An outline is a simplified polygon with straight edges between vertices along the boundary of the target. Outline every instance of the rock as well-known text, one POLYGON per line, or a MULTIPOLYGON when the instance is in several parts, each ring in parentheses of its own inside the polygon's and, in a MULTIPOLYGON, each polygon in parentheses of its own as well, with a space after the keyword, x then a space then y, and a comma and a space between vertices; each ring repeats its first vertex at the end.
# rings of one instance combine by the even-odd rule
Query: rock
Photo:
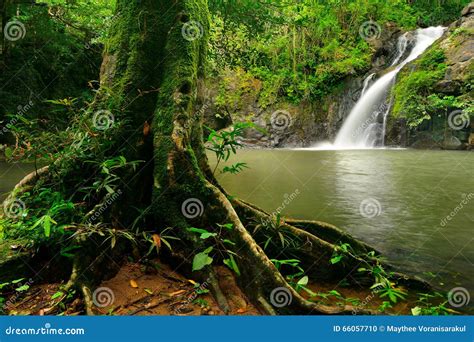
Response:
POLYGON ((461 15, 465 17, 474 14, 474 2, 472 2, 469 4, 462 10, 461 15))
POLYGON ((462 142, 456 137, 453 136, 446 138, 443 143, 443 148, 449 150, 457 150, 462 149, 463 145, 462 142))

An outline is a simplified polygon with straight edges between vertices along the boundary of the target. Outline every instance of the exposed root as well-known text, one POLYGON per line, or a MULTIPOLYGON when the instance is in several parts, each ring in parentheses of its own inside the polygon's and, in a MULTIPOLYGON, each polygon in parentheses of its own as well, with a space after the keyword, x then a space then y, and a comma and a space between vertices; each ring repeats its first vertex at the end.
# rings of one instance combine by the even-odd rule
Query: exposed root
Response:
POLYGON ((8 203, 12 202, 19 196, 23 193, 27 191, 34 186, 39 179, 49 172, 49 166, 45 166, 26 175, 23 179, 18 182, 8 196, 4 201, 4 203, 8 203))
POLYGON ((94 311, 93 310, 94 305, 90 288, 84 284, 81 284, 80 289, 83 296, 84 303, 86 314, 91 316, 94 315, 94 311))
POLYGON ((220 287, 219 282, 217 278, 216 273, 214 269, 210 269, 212 270, 208 273, 208 279, 207 281, 210 287, 211 292, 218 305, 225 314, 228 314, 230 311, 230 307, 226 297, 223 293, 220 287))
POLYGON ((46 174, 49 170, 49 166, 45 166, 41 168, 32 172, 27 175, 19 182, 15 185, 13 192, 20 190, 22 188, 32 186, 36 183, 39 178, 46 174))
MULTIPOLYGON (((255 241, 242 223, 235 209, 225 195, 216 187, 209 183, 206 185, 214 194, 221 207, 226 214, 227 222, 231 222, 235 227, 230 234, 233 240, 240 248, 238 253, 241 258, 240 266, 241 270, 241 275, 238 280, 242 289, 247 296, 252 299, 254 303, 258 303, 261 311, 267 313, 274 313, 319 314, 349 314, 353 312, 355 308, 351 306, 333 307, 311 302, 305 299, 289 285, 283 276, 274 265, 262 249, 255 241), (271 298, 272 294, 275 290, 277 291, 281 290, 287 293, 290 299, 286 306, 275 305, 272 309, 266 298, 270 298, 270 302, 275 302, 275 298, 271 298)), ((377 314, 377 312, 363 309, 356 312, 362 314, 377 314)))

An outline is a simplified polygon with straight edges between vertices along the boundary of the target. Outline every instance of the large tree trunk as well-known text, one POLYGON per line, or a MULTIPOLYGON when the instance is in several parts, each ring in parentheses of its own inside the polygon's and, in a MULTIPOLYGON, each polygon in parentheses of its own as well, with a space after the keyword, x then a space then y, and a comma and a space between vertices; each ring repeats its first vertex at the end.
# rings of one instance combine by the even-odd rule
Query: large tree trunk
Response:
MULTIPOLYGON (((204 76, 209 27, 209 15, 206 0, 118 0, 116 17, 105 52, 101 75, 101 89, 91 109, 91 114, 107 110, 113 115, 115 128, 110 131, 114 134, 96 137, 90 151, 97 154, 98 161, 123 154, 129 160, 143 160, 138 170, 123 174, 123 196, 116 202, 113 210, 103 217, 104 221, 128 230, 137 216, 130 209, 131 205, 147 208, 151 221, 147 221, 159 230, 171 227, 174 235, 179 238, 168 258, 184 272, 190 272, 194 255, 210 246, 207 240, 202 240, 186 228, 197 227, 221 234, 220 238, 235 242, 232 248, 240 274, 236 276, 241 289, 262 312, 270 314, 285 313, 339 314, 352 312, 353 307, 329 307, 306 300, 292 288, 270 259, 299 258, 310 278, 320 280, 340 280, 344 278, 359 286, 367 286, 367 280, 354 273, 358 266, 368 262, 354 255, 348 255, 344 263, 331 265, 330 258, 339 242, 351 243, 354 249, 366 253, 370 248, 331 226, 316 222, 290 221, 283 223, 282 228, 295 244, 284 249, 270 245, 264 252, 261 234, 256 228, 257 222, 269 222, 274 218, 252 205, 229 197, 214 178, 208 164, 203 141, 201 111, 194 111, 199 87, 204 76), (290 298, 284 306, 276 304, 275 293, 290 298), (232 229, 220 229, 219 225, 231 224, 232 229)), ((93 242, 81 240, 88 255, 81 254, 75 261, 68 287, 76 286, 82 289, 89 307, 88 313, 92 313, 89 287, 95 285, 103 274, 98 266, 91 271, 86 266, 98 260, 93 242)), ((86 176, 86 166, 73 157, 67 157, 51 167, 63 182, 62 191, 66 193, 74 192, 78 185, 71 180, 86 176)), ((223 257, 216 254, 212 264, 194 274, 208 281, 215 297, 223 310, 228 311, 226 297, 221 290, 213 267, 223 263, 223 257)), ((108 251, 113 255, 123 251, 117 247, 108 251)), ((270 230, 266 234, 274 234, 276 240, 278 232, 270 230)), ((87 174, 84 184, 91 181, 87 174)), ((358 313, 372 313, 359 309, 358 313)), ((416 286, 424 284, 412 281, 416 286)))

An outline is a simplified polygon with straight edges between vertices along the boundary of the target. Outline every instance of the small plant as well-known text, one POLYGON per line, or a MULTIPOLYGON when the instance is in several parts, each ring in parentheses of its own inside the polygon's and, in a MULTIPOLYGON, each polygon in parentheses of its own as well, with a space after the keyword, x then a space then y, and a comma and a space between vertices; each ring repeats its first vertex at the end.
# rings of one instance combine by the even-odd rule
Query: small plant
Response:
POLYGON ((378 308, 379 311, 383 313, 388 309, 393 308, 391 302, 389 301, 383 301, 381 305, 378 308))
MULTIPOLYGON (((207 141, 207 149, 215 153, 217 160, 213 173, 215 173, 218 167, 222 161, 228 161, 231 154, 237 154, 237 148, 239 148, 243 145, 237 139, 242 136, 245 130, 249 128, 257 128, 255 124, 248 122, 241 122, 233 125, 230 129, 218 131, 213 130, 212 128, 206 127, 206 129, 210 131, 207 141)), ((224 173, 228 172, 234 174, 241 172, 244 168, 248 168, 246 163, 239 162, 229 167, 225 167, 222 171, 224 173)))
POLYGON ((263 219, 255 226, 254 230, 254 234, 261 232, 262 236, 265 240, 263 244, 263 248, 265 251, 270 244, 278 248, 285 248, 292 247, 297 248, 298 244, 296 238, 285 228, 285 224, 282 218, 280 213, 276 213, 278 214, 273 215, 268 219, 263 219), (279 242, 275 242, 276 239, 279 242))
POLYGON ((187 229, 188 231, 199 235, 200 240, 213 239, 213 245, 198 253, 194 256, 192 270, 197 271, 213 263, 215 255, 218 255, 226 266, 240 276, 240 270, 236 261, 237 254, 230 249, 235 243, 228 239, 224 238, 225 232, 234 229, 233 224, 227 223, 229 224, 217 224, 218 228, 218 232, 211 232, 205 229, 192 227, 187 229), (210 254, 215 251, 214 255, 210 254))
POLYGON ((438 292, 432 293, 418 293, 419 296, 417 302, 418 305, 411 309, 411 314, 415 316, 422 315, 432 315, 436 316, 441 315, 447 315, 458 314, 458 312, 447 307, 448 300, 444 295, 438 292), (433 304, 432 301, 436 301, 440 304, 433 304))
POLYGON ((343 243, 341 244, 340 244, 334 248, 333 254, 330 260, 331 264, 336 264, 340 262, 345 258, 347 254, 351 252, 352 248, 349 243, 343 243))
POLYGON ((406 297, 407 293, 404 289, 400 287, 396 287, 396 284, 392 282, 387 282, 383 283, 377 283, 373 285, 372 285, 371 289, 377 289, 377 293, 378 293, 380 298, 388 297, 392 303, 397 303, 398 300, 404 300, 406 297))

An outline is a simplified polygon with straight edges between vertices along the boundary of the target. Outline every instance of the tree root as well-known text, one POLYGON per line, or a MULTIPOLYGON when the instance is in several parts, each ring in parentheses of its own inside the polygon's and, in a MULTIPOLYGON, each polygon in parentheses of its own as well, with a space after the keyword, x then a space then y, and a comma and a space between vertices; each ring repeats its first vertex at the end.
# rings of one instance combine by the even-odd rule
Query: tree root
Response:
MULTIPOLYGON (((232 204, 226 196, 216 187, 210 183, 206 183, 206 187, 211 190, 222 210, 224 210, 226 222, 232 223, 234 227, 230 233, 231 238, 239 247, 238 253, 240 262, 238 262, 241 274, 238 278, 239 285, 243 291, 254 303, 258 304, 259 309, 263 312, 270 314, 282 313, 287 314, 291 313, 296 314, 349 314, 355 311, 354 307, 348 305, 340 307, 334 307, 312 302, 305 299, 287 283, 285 279, 258 244, 254 240, 243 224, 232 204), (285 296, 283 304, 281 302, 279 296, 285 296)), ((364 309, 356 311, 361 314, 378 314, 371 310, 364 309)))
POLYGON ((230 307, 227 299, 220 287, 219 282, 217 278, 215 270, 213 268, 209 271, 208 276, 206 281, 207 281, 210 287, 210 290, 213 296, 221 310, 227 315, 230 311, 230 307))

